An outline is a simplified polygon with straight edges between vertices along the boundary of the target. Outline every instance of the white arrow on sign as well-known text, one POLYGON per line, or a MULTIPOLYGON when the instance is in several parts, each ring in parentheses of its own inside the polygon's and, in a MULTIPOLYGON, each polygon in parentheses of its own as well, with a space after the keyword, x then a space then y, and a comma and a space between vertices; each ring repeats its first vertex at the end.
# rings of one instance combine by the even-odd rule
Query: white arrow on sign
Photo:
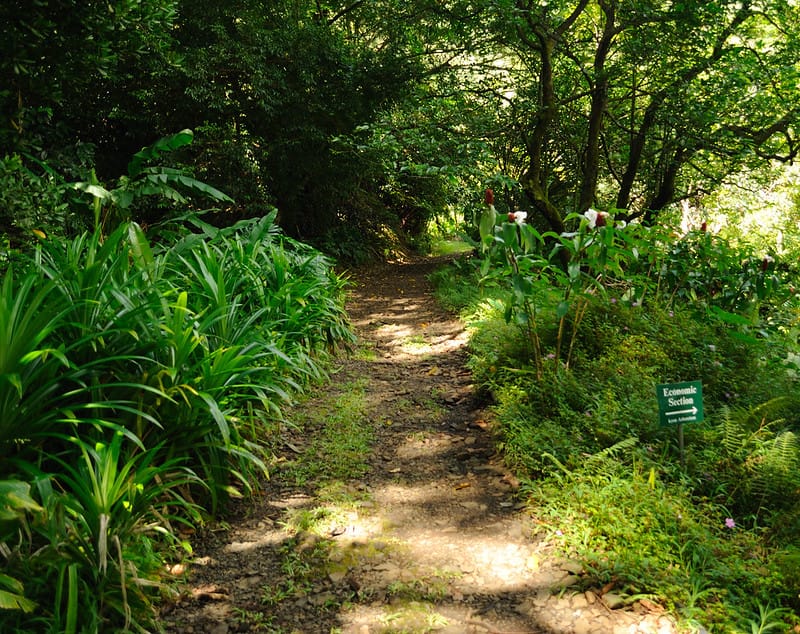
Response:
POLYGON ((689 414, 696 415, 698 411, 697 407, 693 407, 690 409, 682 410, 678 411, 666 412, 666 416, 670 417, 685 414, 689 414))

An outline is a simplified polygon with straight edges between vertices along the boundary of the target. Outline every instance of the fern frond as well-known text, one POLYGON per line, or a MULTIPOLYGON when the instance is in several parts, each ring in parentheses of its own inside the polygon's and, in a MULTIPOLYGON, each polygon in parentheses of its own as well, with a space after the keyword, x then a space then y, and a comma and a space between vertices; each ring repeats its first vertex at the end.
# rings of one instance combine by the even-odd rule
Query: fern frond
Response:
POLYGON ((562 472, 568 476, 572 476, 572 472, 552 454, 547 452, 542 454, 542 459, 547 458, 557 466, 562 472))
POLYGON ((638 444, 638 439, 634 437, 629 437, 592 455, 586 460, 585 465, 587 467, 593 467, 601 463, 605 463, 609 459, 613 458, 620 453, 630 449, 638 444))
POLYGON ((744 448, 746 439, 746 434, 743 423, 743 419, 746 419, 749 415, 745 410, 737 409, 736 410, 728 406, 723 406, 721 410, 720 439, 720 445, 724 454, 730 457, 740 456, 744 448))
POLYGON ((748 485, 750 492, 760 498, 759 507, 780 508, 792 503, 791 496, 787 496, 787 492, 797 490, 800 486, 800 440, 792 431, 785 431, 775 436, 770 442, 762 442, 755 452, 748 457, 746 465, 751 474, 748 485))
MULTIPOLYGON (((785 396, 781 396, 752 407, 748 412, 754 422, 764 421, 777 413, 782 409, 788 406, 791 402, 790 397, 785 396)), ((768 424, 773 424, 773 420, 768 424)))
POLYGON ((775 415, 790 402, 788 397, 778 397, 748 409, 725 406, 721 409, 720 444, 725 455, 732 458, 744 459, 749 455, 757 451, 763 442, 772 438, 773 430, 784 422, 784 418, 770 418, 775 415))

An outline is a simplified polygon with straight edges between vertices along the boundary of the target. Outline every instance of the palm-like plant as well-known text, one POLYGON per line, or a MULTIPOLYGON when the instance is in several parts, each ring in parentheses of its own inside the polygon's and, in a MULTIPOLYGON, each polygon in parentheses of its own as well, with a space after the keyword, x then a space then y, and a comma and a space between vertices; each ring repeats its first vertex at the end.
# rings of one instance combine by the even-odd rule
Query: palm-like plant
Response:
POLYGON ((179 540, 173 528, 175 522, 200 521, 199 509, 182 497, 180 491, 188 485, 199 486, 200 480, 177 460, 162 462, 158 446, 145 451, 120 431, 113 434, 110 440, 93 443, 74 437, 65 439, 77 449, 77 461, 74 453, 54 457, 62 469, 55 475, 36 474, 39 491, 47 510, 47 520, 36 525, 38 536, 47 544, 34 555, 32 565, 54 570, 53 577, 58 579, 52 609, 62 632, 81 631, 86 627, 103 630, 113 627, 146 631, 136 620, 147 616, 153 590, 159 583, 162 557, 150 549, 147 534, 156 534, 169 543, 177 544, 179 540))
POLYGON ((252 423, 280 416, 282 405, 309 381, 324 375, 324 353, 329 346, 351 337, 342 305, 342 280, 330 273, 330 262, 314 251, 280 237, 271 217, 220 231, 195 221, 201 233, 188 234, 168 249, 152 249, 139 226, 125 223, 105 237, 96 231, 66 243, 44 241, 20 277, 9 271, 0 281, 0 454, 4 459, 0 475, 31 481, 43 510, 17 545, 17 567, 0 580, 0 590, 17 596, 20 608, 28 598, 53 607, 36 625, 19 612, 9 620, 0 612, 0 626, 37 629, 44 621, 52 631, 70 632, 115 627, 136 628, 149 603, 147 585, 160 558, 148 544, 147 533, 171 539, 170 522, 179 517, 199 522, 198 510, 178 494, 191 490, 194 500, 213 510, 237 487, 250 487, 255 473, 267 469, 264 458, 270 439, 252 423), (29 577, 24 597, 15 579, 29 577))
POLYGON ((0 457, 5 457, 16 452, 20 445, 45 436, 58 418, 58 407, 53 403, 60 400, 64 370, 69 364, 62 347, 53 346, 48 338, 61 323, 65 311, 51 296, 52 285, 42 283, 36 273, 26 272, 18 281, 12 271, 7 271, 0 285, 0 457))

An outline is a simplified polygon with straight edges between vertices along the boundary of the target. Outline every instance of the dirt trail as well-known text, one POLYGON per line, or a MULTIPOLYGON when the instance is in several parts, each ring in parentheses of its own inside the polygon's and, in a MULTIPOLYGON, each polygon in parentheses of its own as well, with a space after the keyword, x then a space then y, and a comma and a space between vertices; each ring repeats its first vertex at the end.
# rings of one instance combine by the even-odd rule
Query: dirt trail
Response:
POLYGON ((384 266, 355 272, 347 306, 360 341, 360 353, 343 360, 334 381, 314 398, 329 401, 346 382, 361 381, 369 417, 377 431, 368 475, 347 485, 347 493, 357 502, 344 513, 330 513, 330 525, 323 530, 294 532, 285 528, 287 514, 304 509, 313 514, 325 507, 318 491, 291 487, 276 474, 259 497, 242 505, 226 530, 210 531, 197 549, 195 561, 188 569, 188 592, 164 613, 166 631, 175 634, 249 632, 324 634, 368 634, 409 632, 536 634, 631 633, 671 634, 676 630, 655 605, 645 603, 620 610, 613 592, 604 596, 572 589, 581 574, 579 566, 554 559, 552 546, 537 533, 535 519, 517 500, 517 482, 495 451, 486 413, 475 397, 467 365, 463 324, 437 307, 426 277, 437 263, 428 261, 384 266))

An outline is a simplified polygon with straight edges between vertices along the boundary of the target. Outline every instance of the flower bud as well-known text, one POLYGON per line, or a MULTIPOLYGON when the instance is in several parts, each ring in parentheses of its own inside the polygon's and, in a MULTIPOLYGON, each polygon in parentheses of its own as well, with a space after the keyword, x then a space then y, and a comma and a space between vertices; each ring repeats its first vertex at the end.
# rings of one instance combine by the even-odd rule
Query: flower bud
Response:
POLYGON ((488 188, 485 191, 485 204, 491 207, 494 203, 494 194, 492 189, 488 188))

